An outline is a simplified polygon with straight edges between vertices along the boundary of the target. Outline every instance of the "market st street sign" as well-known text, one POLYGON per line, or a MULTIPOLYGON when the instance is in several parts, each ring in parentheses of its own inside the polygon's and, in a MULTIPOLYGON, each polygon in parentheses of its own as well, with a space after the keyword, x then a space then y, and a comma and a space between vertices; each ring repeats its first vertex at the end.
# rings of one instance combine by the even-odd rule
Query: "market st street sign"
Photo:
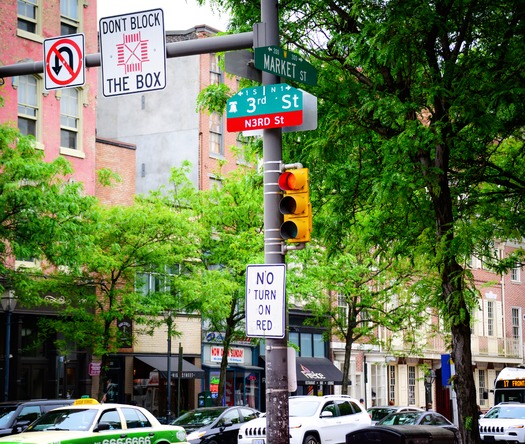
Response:
POLYGON ((311 85, 317 85, 317 71, 312 65, 304 60, 304 58, 297 54, 286 50, 277 46, 266 46, 264 47, 258 47, 254 49, 255 55, 254 60, 255 68, 267 72, 292 80, 311 85))

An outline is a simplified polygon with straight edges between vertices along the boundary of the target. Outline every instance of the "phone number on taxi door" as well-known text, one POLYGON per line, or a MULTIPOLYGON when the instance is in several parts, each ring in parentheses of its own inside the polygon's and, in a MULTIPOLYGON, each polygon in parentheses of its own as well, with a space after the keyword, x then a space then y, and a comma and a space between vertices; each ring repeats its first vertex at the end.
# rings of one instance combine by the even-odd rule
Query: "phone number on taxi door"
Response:
POLYGON ((127 438, 123 438, 107 439, 99 442, 95 442, 95 444, 151 444, 151 438, 149 437, 136 437, 132 438, 131 437, 127 438))

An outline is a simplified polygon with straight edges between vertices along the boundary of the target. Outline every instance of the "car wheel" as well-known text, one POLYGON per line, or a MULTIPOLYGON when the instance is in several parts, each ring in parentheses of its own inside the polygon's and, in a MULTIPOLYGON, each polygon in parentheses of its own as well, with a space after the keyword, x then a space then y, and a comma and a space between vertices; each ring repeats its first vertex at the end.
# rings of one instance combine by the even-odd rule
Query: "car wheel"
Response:
POLYGON ((311 435, 307 435, 304 439, 303 444, 320 444, 320 440, 315 436, 310 434, 311 435))

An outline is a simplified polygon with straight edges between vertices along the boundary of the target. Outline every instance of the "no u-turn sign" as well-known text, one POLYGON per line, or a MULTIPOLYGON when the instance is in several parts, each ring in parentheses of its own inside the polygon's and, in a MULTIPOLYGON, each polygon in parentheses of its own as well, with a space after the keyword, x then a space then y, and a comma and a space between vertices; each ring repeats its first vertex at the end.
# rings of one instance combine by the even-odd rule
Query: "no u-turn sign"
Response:
POLYGON ((63 36, 44 40, 43 44, 44 54, 44 86, 46 90, 50 90, 68 87, 82 86, 85 82, 84 43, 84 34, 75 34, 73 35, 63 36))

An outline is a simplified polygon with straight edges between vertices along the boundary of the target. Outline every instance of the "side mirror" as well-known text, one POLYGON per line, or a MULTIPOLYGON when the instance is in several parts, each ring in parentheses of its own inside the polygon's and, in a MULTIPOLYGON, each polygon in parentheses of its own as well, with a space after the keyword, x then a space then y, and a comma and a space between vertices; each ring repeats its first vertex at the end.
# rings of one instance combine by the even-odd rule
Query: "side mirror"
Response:
POLYGON ((93 430, 94 432, 105 431, 112 429, 109 423, 101 422, 103 423, 99 423, 93 430))
POLYGON ((320 416, 322 418, 324 418, 333 417, 333 413, 330 411, 323 411, 320 416))
POLYGON ((222 430, 233 425, 233 422, 230 420, 226 420, 221 424, 220 429, 222 430))

